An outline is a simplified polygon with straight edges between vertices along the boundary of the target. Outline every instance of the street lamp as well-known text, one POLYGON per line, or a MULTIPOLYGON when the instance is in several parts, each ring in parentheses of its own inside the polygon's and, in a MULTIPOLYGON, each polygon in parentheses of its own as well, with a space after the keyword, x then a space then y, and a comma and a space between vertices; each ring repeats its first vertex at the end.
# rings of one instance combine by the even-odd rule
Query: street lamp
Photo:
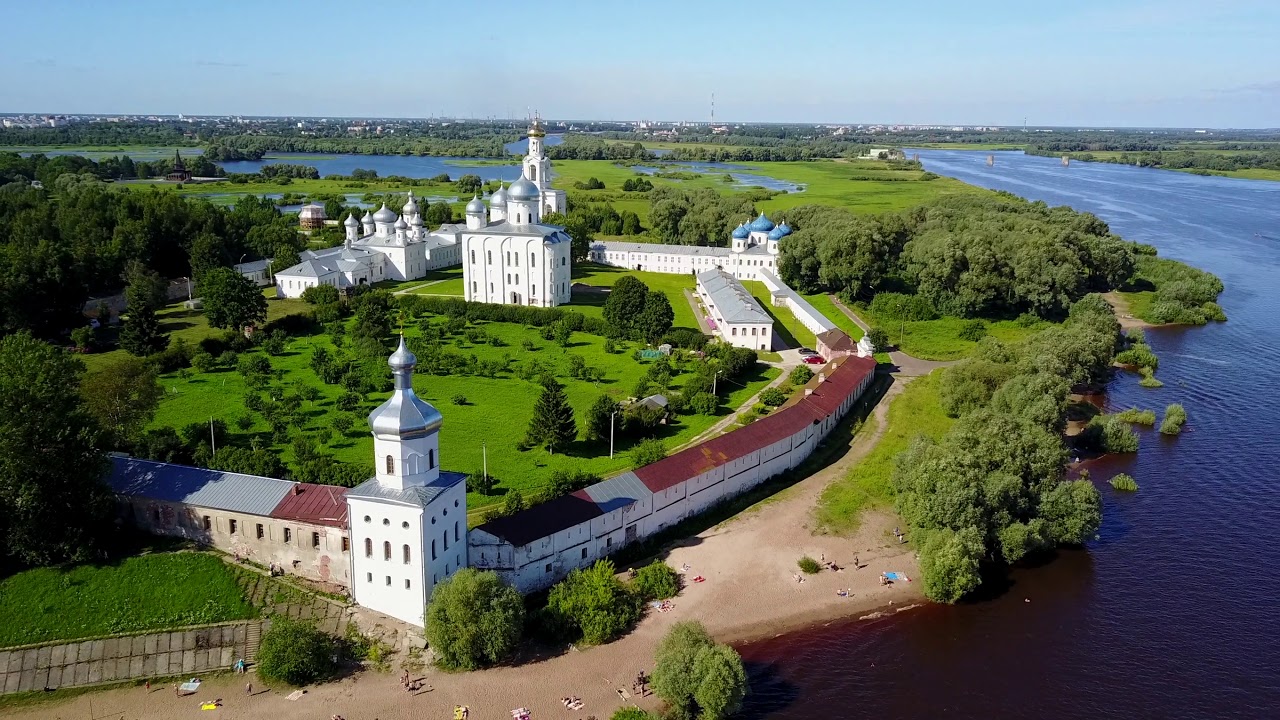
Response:
POLYGON ((611 412, 610 427, 610 459, 613 459, 614 455, 614 421, 617 411, 611 412))

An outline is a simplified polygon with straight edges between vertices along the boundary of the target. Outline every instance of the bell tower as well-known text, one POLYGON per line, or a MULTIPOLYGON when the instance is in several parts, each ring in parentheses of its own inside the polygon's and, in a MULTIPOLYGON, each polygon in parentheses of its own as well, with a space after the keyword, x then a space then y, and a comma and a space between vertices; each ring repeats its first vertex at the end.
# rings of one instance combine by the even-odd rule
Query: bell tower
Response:
POLYGON ((393 373, 395 386, 391 397, 370 414, 369 420, 374 440, 375 480, 384 487, 402 491, 411 487, 426 485, 439 479, 439 433, 443 420, 441 413, 433 406, 415 395, 412 385, 412 376, 417 356, 409 352, 402 335, 397 350, 390 356, 388 363, 393 373))

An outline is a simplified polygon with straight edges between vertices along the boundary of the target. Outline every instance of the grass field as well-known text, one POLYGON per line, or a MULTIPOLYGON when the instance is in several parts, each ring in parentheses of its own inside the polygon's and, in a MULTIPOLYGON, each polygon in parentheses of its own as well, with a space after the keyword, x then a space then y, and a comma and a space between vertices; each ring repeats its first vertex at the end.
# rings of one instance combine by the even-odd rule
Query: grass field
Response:
MULTIPOLYGON (((517 488, 526 494, 544 485, 555 468, 578 469, 605 475, 628 468, 630 443, 619 435, 614 459, 609 459, 606 448, 579 441, 564 454, 551 455, 539 450, 521 452, 515 449, 527 426, 540 390, 538 384, 504 373, 496 377, 415 375, 417 393, 440 408, 447 420, 442 431, 443 467, 466 473, 480 468, 487 448, 489 472, 500 480, 500 488, 517 488), (454 405, 454 396, 465 396, 467 404, 454 405)), ((630 358, 638 343, 621 342, 615 354, 604 353, 604 338, 578 333, 567 349, 542 339, 537 331, 510 323, 479 323, 488 335, 500 338, 503 345, 471 344, 459 336, 448 342, 452 350, 484 360, 521 362, 534 358, 547 365, 565 385, 570 404, 582 414, 602 392, 621 399, 629 396, 648 366, 630 358), (581 355, 588 365, 604 370, 604 379, 599 385, 567 377, 569 355, 581 355), (526 338, 535 344, 532 352, 522 348, 526 338)), ((224 367, 207 373, 171 373, 160 378, 166 394, 151 426, 181 427, 215 418, 225 421, 237 445, 249 445, 250 435, 274 449, 286 463, 294 461, 290 444, 271 445, 266 420, 256 416, 247 431, 239 431, 233 421, 246 413, 243 397, 250 391, 242 375, 224 367)), ((284 354, 270 358, 274 369, 282 374, 281 387, 290 388, 298 382, 318 388, 321 396, 303 409, 307 417, 302 431, 312 433, 331 426, 341 386, 323 384, 308 363, 316 347, 335 347, 328 334, 291 338, 284 354)), ((624 274, 632 274, 671 297, 676 326, 698 327, 682 289, 693 285, 690 277, 635 272, 589 265, 575 268, 575 281, 607 287, 624 274)), ((364 465, 371 463, 372 441, 366 426, 360 421, 345 436, 335 432, 326 449, 339 460, 364 465)), ((671 448, 689 441, 716 422, 716 416, 685 415, 659 433, 671 448)), ((778 371, 763 365, 741 385, 730 385, 724 408, 736 408, 776 376, 778 371)), ((189 342, 211 334, 200 315, 180 316, 190 326, 182 329, 189 342)), ((472 495, 468 501, 474 510, 498 502, 501 498, 472 495)), ((300 311, 300 301, 272 300, 273 315, 282 314, 280 306, 300 311)), ((600 315, 601 304, 565 306, 588 315, 600 315)), ((365 414, 388 396, 371 394, 358 413, 365 414)), ((405 328, 408 338, 419 334, 416 325, 405 328)), ((687 374, 673 378, 673 389, 679 388, 687 374)), ((112 353, 87 357, 101 362, 112 353)), ((176 322, 172 311, 165 313, 166 322, 176 322)))
POLYGON ((0 637, 0 647, 49 641, 172 628, 179 626, 236 620, 256 616, 256 611, 245 598, 232 570, 220 558, 200 553, 157 553, 125 558, 115 563, 26 570, 0 580, 0 637))
MULTIPOLYGON (((674 312, 673 328, 700 329, 684 290, 694 290, 695 281, 692 275, 643 272, 591 263, 578 263, 573 266, 572 276, 573 282, 598 287, 610 287, 622 276, 629 275, 640 280, 650 288, 666 294, 674 312)), ((594 298, 587 298, 577 294, 573 303, 564 307, 595 317, 601 317, 605 296, 601 295, 594 298)))
MULTIPOLYGON (((939 370, 930 375, 911 381, 889 407, 883 435, 866 457, 856 464, 846 477, 834 482, 824 490, 816 505, 816 518, 821 532, 839 535, 857 530, 862 512, 874 508, 890 508, 893 502, 891 479, 896 456, 908 447, 916 435, 939 438, 949 429, 954 421, 943 412, 937 394, 939 370)), ((861 432, 866 433, 874 430, 869 426, 861 432)))
MULTIPOLYGON (((959 332, 968 320, 952 317, 944 317, 934 320, 901 322, 876 317, 865 305, 860 303, 852 309, 873 328, 882 328, 887 332, 891 343, 904 353, 920 359, 944 361, 956 360, 969 355, 978 344, 974 341, 960 339, 959 332)), ((1043 322, 1028 326, 1024 326, 1013 320, 984 320, 987 325, 987 335, 1005 342, 1017 342, 1050 324, 1043 322)))
POLYGON ((812 349, 816 343, 816 336, 798 320, 789 308, 773 306, 771 293, 763 282, 753 281, 744 281, 743 285, 756 299, 762 307, 774 320, 774 334, 790 348, 806 347, 812 349))
POLYGON ((802 296, 817 310, 855 341, 860 340, 864 334, 861 328, 852 320, 837 308, 826 293, 811 294, 802 296))

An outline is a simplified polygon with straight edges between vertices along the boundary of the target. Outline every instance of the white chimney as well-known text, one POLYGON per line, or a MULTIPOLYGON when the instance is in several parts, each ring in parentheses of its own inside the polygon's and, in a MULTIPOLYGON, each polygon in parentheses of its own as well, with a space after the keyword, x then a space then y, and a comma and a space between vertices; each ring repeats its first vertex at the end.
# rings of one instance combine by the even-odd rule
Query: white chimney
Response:
POLYGON ((820 384, 824 382, 825 382, 825 374, 824 372, 820 372, 817 377, 818 377, 818 383, 820 384))

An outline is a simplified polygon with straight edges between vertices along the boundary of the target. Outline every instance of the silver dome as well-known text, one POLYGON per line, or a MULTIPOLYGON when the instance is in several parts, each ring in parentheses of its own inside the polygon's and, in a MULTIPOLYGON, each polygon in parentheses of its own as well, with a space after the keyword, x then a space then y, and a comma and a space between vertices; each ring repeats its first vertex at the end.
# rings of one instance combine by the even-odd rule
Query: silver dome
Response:
POLYGON ((531 181, 526 178, 522 177, 513 183, 507 191, 507 197, 509 201, 518 202, 528 202, 537 201, 540 197, 540 192, 537 186, 531 181))
POLYGON ((403 206, 402 213, 406 215, 412 214, 418 212, 418 206, 412 192, 409 192, 406 204, 403 206))
POLYGON ((373 222, 373 217, 370 212, 371 211, 366 210, 366 213, 362 217, 361 222, 365 224, 369 224, 373 222))
POLYGON ((490 198, 490 205, 502 205, 506 203, 508 199, 508 194, 504 185, 501 183, 498 190, 494 192, 490 198))
POLYGON ((357 227, 359 224, 354 215, 355 214, 350 214, 344 222, 345 227, 357 227))
POLYGON ((416 362, 416 357, 407 347, 402 335, 398 348, 387 360, 395 377, 395 389, 391 397, 369 415, 369 422, 374 435, 405 437, 421 435, 436 431, 442 426, 443 418, 440 412, 432 405, 417 397, 412 387, 412 375, 416 362))
POLYGON ((398 230, 403 230, 408 228, 408 224, 406 222, 403 217, 399 217, 394 224, 394 228, 398 230))
POLYGON ((466 205, 465 212, 468 214, 482 214, 487 210, 484 204, 477 195, 466 205))
POLYGON ((422 227, 424 224, 420 214, 415 213, 410 219, 409 222, 410 225, 416 227, 422 227))
POLYGON ((396 213, 388 208, 384 203, 380 209, 373 215, 373 221, 380 223, 391 223, 395 221, 397 217, 396 213))

